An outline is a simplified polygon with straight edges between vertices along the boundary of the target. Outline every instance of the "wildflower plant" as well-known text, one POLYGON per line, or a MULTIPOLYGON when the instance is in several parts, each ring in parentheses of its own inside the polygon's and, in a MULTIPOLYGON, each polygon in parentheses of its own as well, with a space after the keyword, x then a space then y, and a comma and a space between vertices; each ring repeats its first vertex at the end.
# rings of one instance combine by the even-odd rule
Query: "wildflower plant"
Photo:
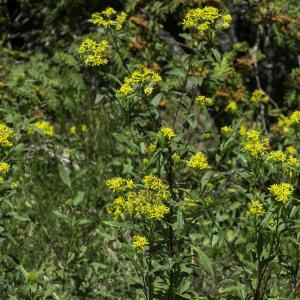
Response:
MULTIPOLYGON (((123 114, 126 128, 124 134, 116 134, 117 141, 127 148, 128 154, 138 157, 137 162, 126 173, 128 177, 119 175, 105 180, 113 198, 107 209, 113 221, 109 225, 118 227, 119 238, 123 244, 127 258, 134 267, 143 297, 147 299, 176 299, 178 295, 193 300, 196 294, 185 289, 185 279, 199 263, 206 273, 216 282, 218 277, 212 262, 202 250, 193 228, 204 215, 206 224, 210 229, 206 238, 212 252, 217 254, 216 243, 221 247, 228 247, 239 269, 237 273, 239 278, 243 278, 244 284, 241 288, 250 298, 261 299, 269 280, 268 275, 274 260, 273 254, 279 250, 279 244, 273 242, 282 238, 278 226, 286 221, 282 219, 284 207, 277 206, 279 202, 287 203, 292 199, 293 187, 290 183, 272 184, 268 187, 269 181, 276 182, 282 173, 286 177, 295 175, 291 166, 296 164, 294 157, 279 150, 272 150, 270 141, 263 131, 244 126, 240 127, 241 121, 224 126, 220 129, 222 136, 218 150, 211 151, 204 141, 206 127, 200 122, 201 118, 207 118, 209 111, 219 110, 218 95, 209 97, 202 95, 202 90, 210 85, 208 75, 204 70, 210 65, 228 63, 212 45, 220 32, 229 29, 232 19, 231 15, 211 6, 188 9, 182 20, 183 28, 186 32, 182 35, 192 52, 176 62, 178 70, 172 70, 164 73, 154 62, 151 66, 138 64, 129 57, 125 59, 119 47, 123 40, 119 34, 127 24, 123 15, 110 8, 100 13, 93 14, 92 19, 94 24, 103 27, 112 47, 110 56, 115 55, 124 71, 124 80, 118 81, 113 91, 114 104, 123 114), (253 258, 246 261, 241 261, 239 251, 244 251, 232 242, 234 238, 226 236, 224 221, 216 211, 218 204, 214 203, 214 194, 225 193, 228 183, 220 168, 225 168, 225 161, 235 168, 239 168, 236 184, 243 193, 243 200, 240 207, 243 211, 241 218, 247 228, 247 239, 253 246, 246 248, 253 258), (174 114, 164 120, 163 113, 159 109, 163 93, 173 100, 174 114), (178 75, 178 83, 168 86, 174 74, 178 75), (239 159, 228 158, 234 154, 238 155, 239 159), (268 221, 272 217, 275 221, 272 226, 268 221), (200 69, 195 70, 200 61, 200 69), (248 190, 240 186, 247 186, 248 190), (181 182, 183 176, 185 181, 181 182)), ((230 91, 219 94, 226 97, 221 106, 224 111, 232 115, 237 114, 247 105, 242 90, 234 93, 230 91)), ((269 96, 259 87, 248 98, 251 105, 262 109, 271 102, 269 96)), ((297 117, 292 116, 289 125, 297 123, 297 117)), ((236 188, 228 189, 237 194, 236 188)), ((228 74, 234 71, 228 66, 228 74)), ((214 87, 219 87, 216 79, 214 87)), ((229 177, 236 176, 229 172, 229 177)))

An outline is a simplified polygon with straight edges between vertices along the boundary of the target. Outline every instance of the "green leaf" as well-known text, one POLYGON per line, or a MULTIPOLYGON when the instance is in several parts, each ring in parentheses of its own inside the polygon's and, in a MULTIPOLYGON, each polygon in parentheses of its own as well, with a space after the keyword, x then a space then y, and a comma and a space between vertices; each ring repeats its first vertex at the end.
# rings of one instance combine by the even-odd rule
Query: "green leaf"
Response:
POLYGON ((71 190, 71 181, 69 172, 63 165, 59 165, 59 173, 60 177, 62 180, 64 184, 66 184, 71 190))
POLYGON ((155 107, 157 107, 162 97, 162 94, 161 93, 157 93, 159 94, 155 95, 151 101, 151 104, 155 107))
POLYGON ((205 270, 206 271, 211 275, 214 276, 214 272, 211 260, 209 258, 202 250, 192 245, 192 248, 197 252, 200 262, 200 263, 205 270))
POLYGON ((7 214, 7 215, 19 221, 24 222, 28 221, 30 220, 26 217, 20 216, 17 212, 13 211, 8 213, 7 214))
POLYGON ((187 116, 185 120, 186 120, 190 127, 190 128, 195 129, 197 125, 197 120, 195 116, 196 115, 191 114, 187 116))
POLYGON ((211 49, 211 50, 215 59, 218 64, 222 63, 221 62, 221 55, 219 51, 216 49, 215 48, 211 49))
POLYGON ((80 204, 84 198, 84 192, 80 191, 79 190, 76 196, 73 201, 73 205, 76 206, 80 204))
POLYGON ((104 96, 104 95, 97 94, 95 100, 95 102, 93 103, 97 104, 101 102, 103 100, 104 96))

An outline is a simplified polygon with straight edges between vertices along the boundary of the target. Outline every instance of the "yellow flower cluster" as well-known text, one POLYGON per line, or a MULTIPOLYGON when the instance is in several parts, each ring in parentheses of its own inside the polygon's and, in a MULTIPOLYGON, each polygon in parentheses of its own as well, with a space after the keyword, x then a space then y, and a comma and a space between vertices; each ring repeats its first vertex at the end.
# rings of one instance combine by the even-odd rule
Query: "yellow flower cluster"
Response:
POLYGON ((207 157, 201 152, 199 151, 194 155, 187 161, 187 165, 189 168, 203 170, 207 169, 209 165, 208 164, 207 157))
POLYGON ((51 137, 54 136, 54 126, 49 123, 50 122, 44 121, 38 121, 32 124, 28 127, 28 134, 32 135, 37 131, 43 134, 43 135, 51 137))
MULTIPOLYGON (((139 216, 144 217, 148 219, 157 219, 155 220, 163 219, 165 215, 169 212, 169 208, 163 203, 171 197, 171 195, 169 191, 169 187, 164 181, 157 177, 152 175, 146 175, 143 180, 143 184, 142 188, 136 191, 131 191, 127 192, 124 196, 116 198, 114 202, 113 208, 114 218, 124 218, 126 213, 133 216, 139 216)), ((124 191, 124 189, 118 187, 114 189, 109 187, 115 191, 124 191)))
POLYGON ((249 206, 249 208, 246 215, 249 217, 250 216, 264 216, 265 212, 265 210, 263 206, 260 202, 259 200, 252 200, 249 206))
POLYGON ((292 156, 288 156, 287 161, 286 161, 288 165, 293 166, 299 165, 297 164, 299 163, 298 159, 292 156))
POLYGON ((15 189, 19 187, 19 183, 14 181, 12 183, 11 181, 10 187, 11 189, 15 189))
POLYGON ((11 148, 13 145, 12 141, 15 137, 16 136, 15 132, 6 125, 7 124, 0 123, 0 147, 7 148, 11 148))
POLYGON ((135 188, 135 185, 132 179, 127 179, 120 177, 115 177, 106 181, 106 185, 112 190, 115 192, 123 192, 135 188))
POLYGON ((289 132, 291 127, 300 125, 300 111, 294 111, 289 117, 283 116, 285 115, 280 115, 278 121, 278 127, 282 128, 285 133, 287 133, 289 132))
POLYGON ((213 100, 210 98, 206 97, 202 95, 201 96, 197 96, 195 99, 195 103, 199 105, 205 105, 209 106, 213 104, 213 100))
POLYGON ((184 197, 184 199, 180 206, 183 211, 186 212, 191 212, 195 211, 196 207, 197 209, 198 203, 197 205, 197 200, 193 199, 189 197, 184 197))
POLYGON ((269 101, 269 97, 266 95, 264 91, 260 89, 256 89, 252 94, 252 95, 250 99, 251 102, 255 104, 266 103, 269 101))
POLYGON ((297 158, 292 156, 292 155, 287 156, 285 153, 280 150, 276 150, 278 151, 272 151, 268 154, 267 161, 271 161, 277 163, 282 163, 286 162, 289 166, 295 166, 298 164, 298 160, 297 158))
POLYGON ((142 85, 145 94, 148 95, 152 94, 153 90, 153 88, 157 83, 161 81, 161 78, 159 74, 149 68, 148 68, 143 65, 137 65, 137 70, 132 73, 129 78, 125 78, 125 81, 118 91, 117 95, 122 98, 128 95, 134 91, 136 85, 142 85))
POLYGON ((226 135, 232 132, 232 128, 228 127, 229 126, 225 126, 221 128, 221 133, 225 135, 226 135))
POLYGON ((239 132, 239 133, 242 137, 246 136, 247 132, 247 129, 245 125, 241 125, 239 132))
POLYGON ((229 14, 225 14, 225 16, 224 14, 222 18, 223 22, 223 27, 224 29, 228 29, 229 28, 232 21, 232 16, 229 14))
POLYGON ((104 65, 108 63, 108 54, 107 52, 109 45, 108 41, 104 40, 103 40, 98 43, 92 39, 88 38, 87 37, 82 43, 79 49, 80 54, 84 59, 85 64, 88 65, 95 66, 104 65))
POLYGON ((293 193, 294 189, 292 185, 288 183, 283 183, 279 184, 275 184, 271 185, 268 189, 273 197, 274 197, 276 201, 286 203, 290 198, 290 197, 293 193))
POLYGON ((115 30, 119 30, 122 29, 123 23, 126 21, 127 15, 125 12, 117 13, 116 10, 111 7, 109 7, 104 10, 105 11, 93 13, 91 17, 92 22, 93 24, 98 26, 102 26, 106 28, 111 28, 113 27, 117 29, 115 30))
POLYGON ((157 147, 156 146, 155 144, 150 144, 145 150, 145 152, 151 154, 155 152, 157 147))
POLYGON ((290 121, 290 125, 299 125, 300 123, 300 111, 295 111, 290 115, 289 119, 290 121))
POLYGON ((265 154, 268 149, 269 145, 269 142, 267 138, 263 137, 261 137, 261 133, 258 131, 254 130, 250 130, 246 132, 245 137, 245 141, 243 142, 243 146, 244 150, 250 154, 251 156, 256 158, 261 157, 265 154))
MULTIPOLYGON (((71 126, 69 130, 70 134, 75 135, 77 135, 77 127, 75 126, 71 126)), ((80 127, 80 131, 83 132, 83 133, 88 131, 88 129, 86 125, 84 124, 83 123, 80 127)))
POLYGON ((232 100, 230 100, 225 108, 225 111, 233 112, 237 111, 238 107, 236 102, 232 100))
POLYGON ((285 162, 287 157, 286 156, 281 150, 276 150, 278 151, 271 151, 268 156, 267 159, 268 161, 279 162, 285 162))
POLYGON ((38 273, 34 271, 29 271, 31 272, 25 272, 24 276, 26 280, 26 281, 30 282, 34 282, 38 280, 38 273))
POLYGON ((8 163, 4 162, 0 162, 0 173, 2 174, 6 174, 8 173, 10 169, 10 165, 8 163))
POLYGON ((292 146, 288 146, 287 148, 286 146, 286 152, 290 154, 296 154, 297 153, 297 149, 296 148, 292 146))
POLYGON ((179 162, 181 158, 180 157, 176 152, 174 153, 173 153, 172 157, 171 155, 172 160, 175 164, 179 162))
POLYGON ((157 177, 152 175, 146 175, 143 180, 144 184, 144 188, 147 190, 152 190, 156 192, 156 195, 159 200, 167 200, 170 196, 169 187, 164 181, 157 177))
POLYGON ((149 243, 146 237, 145 236, 135 235, 134 237, 133 235, 132 241, 133 239, 133 244, 135 248, 137 253, 141 253, 146 245, 150 244, 149 243))
POLYGON ((289 132, 291 123, 289 117, 287 117, 281 114, 278 119, 278 124, 277 122, 278 127, 282 128, 282 130, 286 133, 288 133, 289 132))
POLYGON ((199 33, 205 32, 211 28, 215 28, 216 26, 216 21, 221 21, 222 25, 222 27, 226 29, 229 28, 232 18, 229 14, 226 14, 222 16, 219 12, 217 8, 209 6, 207 6, 203 8, 199 8, 191 9, 189 10, 184 17, 183 22, 183 24, 184 28, 196 30, 199 33))
POLYGON ((161 128, 158 134, 159 135, 164 137, 170 140, 174 137, 176 136, 174 130, 172 128, 164 127, 162 128, 161 128))

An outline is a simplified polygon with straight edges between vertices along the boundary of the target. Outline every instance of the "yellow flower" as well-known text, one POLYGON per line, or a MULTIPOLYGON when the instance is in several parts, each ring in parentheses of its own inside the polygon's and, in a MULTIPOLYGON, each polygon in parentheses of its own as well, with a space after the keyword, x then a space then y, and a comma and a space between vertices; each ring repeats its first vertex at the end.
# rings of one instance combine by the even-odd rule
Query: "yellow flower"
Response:
POLYGON ((196 207, 197 209, 198 203, 197 205, 197 200, 193 199, 189 197, 184 197, 183 203, 182 201, 180 205, 180 206, 183 211, 186 212, 191 212, 195 211, 196 207))
POLYGON ((115 192, 121 192, 135 188, 135 185, 132 179, 128 179, 120 177, 115 177, 106 181, 106 185, 112 190, 115 192))
POLYGON ((109 46, 108 41, 104 40, 103 40, 98 43, 90 38, 86 38, 82 43, 79 49, 79 50, 80 55, 84 58, 84 61, 86 65, 97 66, 104 65, 108 63, 108 59, 107 58, 108 56, 107 51, 109 46))
POLYGON ((196 29, 200 32, 207 31, 205 30, 209 29, 209 25, 214 23, 216 19, 218 19, 220 16, 218 9, 210 6, 207 6, 202 9, 200 8, 191 9, 187 12, 185 16, 184 15, 183 24, 184 28, 192 29, 196 29))
POLYGON ((180 157, 176 152, 174 153, 173 153, 172 157, 171 155, 172 160, 175 164, 179 162, 181 158, 180 157))
POLYGON ((203 96, 197 96, 195 99, 195 103, 199 105, 208 105, 208 106, 213 104, 213 100, 210 98, 203 96))
POLYGON ((0 162, 0 173, 2 174, 6 174, 8 173, 10 169, 10 165, 8 163, 4 162, 0 162))
POLYGON ((81 131, 83 132, 87 132, 88 130, 87 125, 83 124, 80 126, 81 131))
POLYGON ((148 86, 144 88, 144 93, 147 95, 151 95, 153 91, 153 87, 152 86, 148 86))
POLYGON ((147 211, 145 212, 145 216, 151 219, 155 219, 159 220, 164 218, 165 215, 169 212, 169 208, 164 204, 160 203, 154 203, 151 208, 147 211))
POLYGON ((32 135, 33 134, 36 132, 39 132, 44 135, 47 136, 51 137, 54 136, 54 126, 49 123, 50 122, 44 121, 37 121, 29 126, 28 130, 28 134, 32 135))
POLYGON ((197 153, 190 158, 187 162, 187 166, 190 168, 195 169, 204 170, 208 168, 208 164, 206 156, 201 152, 199 150, 197 153))
POLYGON ((11 189, 15 189, 19 187, 19 183, 14 181, 10 183, 10 187, 11 189))
POLYGON ((285 162, 286 160, 286 155, 280 150, 276 150, 278 151, 271 151, 267 158, 268 161, 281 162, 285 162))
POLYGON ((225 108, 226 113, 228 111, 233 112, 237 111, 238 107, 237 108, 237 103, 235 101, 231 100, 230 100, 225 108))
MULTIPOLYGON (((70 134, 75 135, 77 134, 77 130, 76 126, 71 126, 69 130, 70 134)), ((83 123, 80 127, 81 132, 87 132, 88 130, 87 126, 84 124, 83 123)))
POLYGON ((246 126, 242 125, 240 128, 239 134, 243 137, 246 136, 247 130, 246 126))
POLYGON ((267 139, 263 139, 260 141, 249 141, 245 143, 243 148, 252 156, 255 157, 263 156, 266 152, 269 146, 269 143, 267 139))
POLYGON ((0 147, 7 148, 11 148, 13 145, 12 141, 15 137, 16 136, 15 132, 6 125, 7 124, 0 123, 0 147))
POLYGON ((75 135, 77 134, 77 130, 76 126, 71 126, 69 130, 70 134, 75 135))
POLYGON ((244 137, 246 141, 243 141, 243 146, 244 150, 250 154, 252 156, 256 158, 263 156, 267 151, 269 147, 269 142, 267 138, 262 137, 260 132, 256 130, 247 130, 244 137))
POLYGON ((38 273, 34 271, 29 271, 31 272, 27 272, 24 274, 24 278, 25 276, 26 281, 30 282, 34 282, 38 280, 38 273))
POLYGON ((288 146, 287 148, 286 146, 286 152, 290 154, 296 154, 297 153, 297 149, 296 148, 292 146, 288 146))
POLYGON ((225 16, 224 14, 222 18, 223 22, 223 27, 224 29, 228 29, 229 28, 232 21, 232 18, 230 14, 225 14, 225 16))
POLYGON ((121 98, 126 96, 135 91, 136 85, 141 85, 143 88, 145 94, 148 95, 152 94, 153 90, 153 87, 158 84, 161 80, 161 78, 159 74, 149 68, 148 68, 143 65, 137 65, 137 70, 133 72, 130 76, 130 77, 125 78, 125 82, 124 83, 120 88, 117 93, 117 96, 121 98))
POLYGON ((124 198, 122 197, 117 197, 114 201, 114 203, 112 209, 109 206, 108 211, 109 213, 113 213, 115 221, 117 219, 124 219, 124 212, 126 209, 126 202, 124 198))
POLYGON ((279 184, 275 184, 271 185, 268 189, 273 197, 274 197, 276 201, 286 203, 290 198, 290 197, 293 193, 294 189, 292 185, 288 183, 283 183, 279 184))
POLYGON ((118 30, 122 29, 123 25, 123 24, 126 20, 127 18, 127 14, 125 12, 121 12, 121 13, 117 15, 116 22, 116 30, 118 30))
POLYGON ((149 243, 146 237, 144 236, 137 235, 133 236, 133 244, 135 248, 137 253, 141 253, 144 249, 149 243))
POLYGON ((164 217, 169 211, 169 209, 163 202, 169 199, 171 195, 169 191, 169 187, 164 181, 157 177, 153 175, 146 175, 143 180, 143 188, 136 192, 134 191, 127 191, 128 182, 124 182, 121 177, 114 178, 115 182, 107 182, 110 188, 116 191, 126 191, 126 192, 123 196, 116 199, 115 200, 111 208, 109 208, 109 212, 114 214, 114 218, 120 218, 124 219, 127 212, 130 215, 137 217, 143 217, 149 219, 159 220, 164 218, 164 217))
POLYGON ((295 111, 290 115, 289 119, 290 121, 290 125, 299 125, 300 123, 300 111, 295 111))
POLYGON ((143 164, 146 165, 150 164, 149 163, 149 159, 145 158, 143 160, 143 164))
POLYGON ((158 134, 167 138, 170 140, 174 137, 176 136, 174 130, 171 128, 164 127, 162 128, 161 128, 158 134))
POLYGON ((287 160, 287 164, 291 166, 295 166, 298 165, 298 159, 292 156, 289 156, 287 160))
POLYGON ((251 129, 252 130, 247 131, 246 134, 245 134, 248 139, 254 141, 258 141, 261 135, 261 133, 259 131, 251 129))
POLYGON ((119 30, 123 27, 123 23, 126 21, 127 15, 125 12, 121 12, 119 15, 113 8, 109 7, 104 10, 105 11, 93 13, 91 17, 92 21, 93 24, 107 28, 115 27, 117 29, 115 30, 119 30))
POLYGON ((288 133, 290 129, 291 122, 290 118, 287 117, 281 114, 278 119, 278 124, 277 122, 278 127, 282 128, 282 130, 286 133, 288 133))
POLYGON ((225 126, 221 128, 221 133, 225 135, 226 135, 232 132, 232 128, 228 127, 229 126, 225 126))
POLYGON ((209 22, 205 22, 203 23, 198 25, 196 28, 198 31, 198 32, 202 32, 206 31, 210 28, 210 24, 209 22))
POLYGON ((263 205, 258 201, 260 200, 252 200, 249 206, 249 208, 246 215, 249 216, 264 216, 265 212, 263 205))
POLYGON ((264 91, 260 89, 256 89, 253 93, 250 99, 251 102, 255 104, 263 103, 267 103, 269 101, 269 97, 266 95, 264 91))
POLYGON ((204 32, 211 28, 215 28, 217 24, 216 22, 222 22, 223 26, 224 30, 225 29, 229 28, 230 24, 231 24, 232 18, 229 14, 226 14, 222 16, 219 12, 217 8, 209 6, 207 6, 203 8, 197 8, 188 10, 188 11, 184 17, 183 22, 183 27, 189 29, 193 29, 200 33, 204 32))
POLYGON ((169 186, 161 179, 153 175, 146 175, 143 180, 145 189, 148 190, 155 190, 157 193, 157 195, 156 195, 159 200, 166 200, 171 197, 169 190, 169 186))
POLYGON ((150 144, 145 150, 145 152, 151 154, 155 152, 156 150, 156 145, 152 144, 150 144))
POLYGON ((118 95, 121 96, 126 96, 132 92, 133 92, 133 87, 127 83, 124 83, 120 88, 118 92, 118 95))

